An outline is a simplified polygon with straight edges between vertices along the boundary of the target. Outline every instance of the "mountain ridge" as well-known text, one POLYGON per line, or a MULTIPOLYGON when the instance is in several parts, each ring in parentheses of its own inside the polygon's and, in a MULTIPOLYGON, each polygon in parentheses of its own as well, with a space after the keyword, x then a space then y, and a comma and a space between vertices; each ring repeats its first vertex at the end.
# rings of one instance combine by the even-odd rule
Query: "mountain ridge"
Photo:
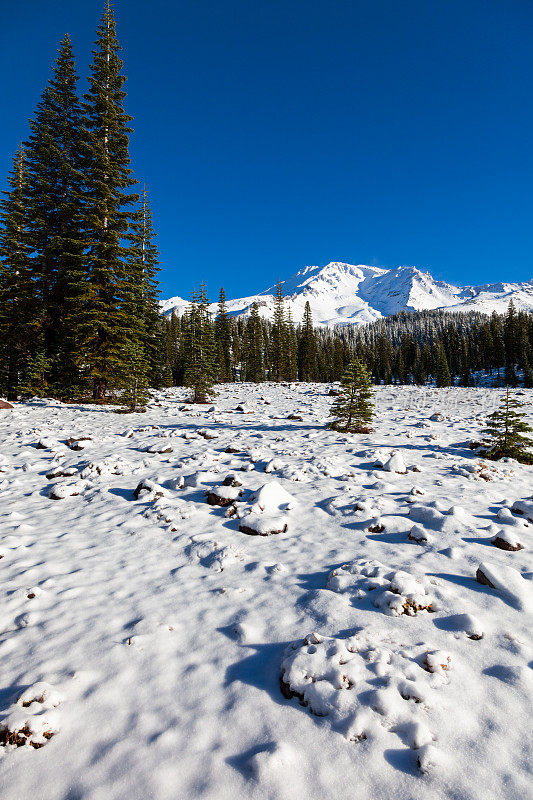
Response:
MULTIPOLYGON (((306 300, 310 304, 315 324, 330 327, 337 325, 363 324, 402 311, 418 311, 430 309, 442 309, 450 311, 477 311, 488 314, 494 312, 505 313, 511 298, 519 310, 533 311, 533 279, 525 282, 500 282, 475 286, 457 286, 448 282, 434 279, 430 273, 413 266, 400 266, 390 269, 365 265, 353 265, 342 262, 330 262, 324 266, 306 266, 282 282, 286 305, 296 323, 302 320, 306 300)), ((275 285, 262 292, 245 297, 227 300, 228 312, 235 317, 248 316, 253 303, 257 302, 261 316, 273 319, 275 285)), ((169 315, 174 309, 181 316, 189 301, 177 296, 161 302, 162 313, 169 315)), ((212 302, 210 309, 215 314, 217 304, 212 302)))

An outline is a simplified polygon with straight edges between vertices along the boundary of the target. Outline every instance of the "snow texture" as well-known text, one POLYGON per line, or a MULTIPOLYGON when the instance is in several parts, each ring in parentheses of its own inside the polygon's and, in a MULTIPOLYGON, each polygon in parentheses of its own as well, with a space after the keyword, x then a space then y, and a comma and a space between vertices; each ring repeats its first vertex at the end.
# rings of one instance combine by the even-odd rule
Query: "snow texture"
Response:
POLYGON ((216 407, 188 405, 184 389, 157 392, 145 414, 118 415, 110 408, 33 400, 3 414, 0 448, 0 797, 4 800, 137 800, 305 800, 449 798, 456 800, 523 800, 531 795, 531 740, 528 734, 532 701, 532 468, 512 461, 485 463, 468 447, 500 400, 501 390, 381 387, 376 390, 376 422, 372 434, 346 435, 327 429, 330 385, 241 385, 219 387, 216 407), (89 444, 73 451, 66 438, 89 444))

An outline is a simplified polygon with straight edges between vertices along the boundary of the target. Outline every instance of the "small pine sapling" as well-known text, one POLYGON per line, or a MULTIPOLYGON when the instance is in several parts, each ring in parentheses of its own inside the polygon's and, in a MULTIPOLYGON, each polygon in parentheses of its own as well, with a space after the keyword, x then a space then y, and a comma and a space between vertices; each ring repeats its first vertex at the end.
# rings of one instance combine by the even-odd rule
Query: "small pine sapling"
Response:
POLYGON ((492 460, 508 457, 526 464, 533 464, 533 453, 528 449, 533 447, 533 440, 526 435, 533 432, 533 428, 526 422, 524 412, 520 411, 524 404, 513 397, 507 387, 506 393, 501 399, 499 409, 490 414, 487 421, 487 427, 483 432, 489 435, 491 440, 488 447, 484 452, 484 456, 492 460))
POLYGON ((330 422, 328 427, 334 430, 349 433, 370 433, 374 410, 371 375, 363 363, 356 358, 346 369, 341 379, 340 393, 330 410, 330 414, 334 419, 330 422))

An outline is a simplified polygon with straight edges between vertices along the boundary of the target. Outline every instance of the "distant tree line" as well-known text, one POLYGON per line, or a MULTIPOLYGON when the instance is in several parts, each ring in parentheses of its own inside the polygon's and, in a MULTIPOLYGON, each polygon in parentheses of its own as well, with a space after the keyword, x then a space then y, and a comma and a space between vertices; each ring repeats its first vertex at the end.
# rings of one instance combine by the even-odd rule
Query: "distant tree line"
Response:
POLYGON ((158 258, 146 189, 139 194, 130 166, 129 143, 131 117, 124 111, 125 81, 113 14, 107 5, 98 27, 86 94, 79 96, 72 44, 68 35, 63 38, 53 70, 30 124, 30 136, 17 151, 0 208, 0 393, 11 399, 31 395, 52 395, 62 399, 89 398, 100 400, 122 388, 131 403, 142 402, 148 384, 157 385, 165 380, 163 332, 158 304, 158 258))
POLYGON ((376 383, 395 384, 424 384, 432 381, 438 386, 448 386, 454 383, 464 386, 474 385, 474 373, 484 372, 491 376, 493 385, 533 386, 533 314, 516 311, 511 300, 507 313, 488 316, 477 312, 461 313, 441 311, 403 312, 360 326, 351 325, 333 328, 314 327, 310 306, 306 303, 302 320, 295 323, 283 299, 282 286, 278 284, 274 300, 274 312, 272 321, 260 318, 258 303, 252 304, 248 316, 231 317, 227 311, 224 290, 221 291, 216 315, 211 320, 204 286, 182 318, 174 314, 163 320, 167 373, 176 385, 190 385, 191 326, 198 325, 198 314, 193 310, 201 306, 205 360, 202 366, 196 365, 197 371, 211 382, 252 381, 339 381, 350 363, 356 358, 366 365, 376 383))

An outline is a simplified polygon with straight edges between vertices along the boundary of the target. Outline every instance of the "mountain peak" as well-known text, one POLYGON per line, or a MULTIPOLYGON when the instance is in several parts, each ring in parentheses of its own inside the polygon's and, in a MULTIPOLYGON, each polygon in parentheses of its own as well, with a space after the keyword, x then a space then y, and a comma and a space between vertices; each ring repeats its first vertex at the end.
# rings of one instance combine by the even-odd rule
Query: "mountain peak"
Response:
MULTIPOLYGON (((501 283, 462 287, 434 279, 430 273, 415 266, 403 265, 388 269, 380 267, 333 261, 323 266, 306 266, 282 282, 283 292, 295 323, 301 322, 306 301, 310 303, 315 324, 325 326, 369 323, 381 317, 404 310, 411 311, 442 308, 452 311, 478 311, 489 314, 494 310, 504 314, 511 298, 518 309, 533 311, 533 281, 521 283, 501 283)), ((273 318, 275 285, 256 295, 227 301, 228 311, 234 316, 248 316, 252 305, 255 301, 263 318, 273 318)), ((160 303, 164 313, 183 313, 188 303, 179 296, 160 303)), ((216 313, 216 303, 211 306, 212 314, 216 313)))

